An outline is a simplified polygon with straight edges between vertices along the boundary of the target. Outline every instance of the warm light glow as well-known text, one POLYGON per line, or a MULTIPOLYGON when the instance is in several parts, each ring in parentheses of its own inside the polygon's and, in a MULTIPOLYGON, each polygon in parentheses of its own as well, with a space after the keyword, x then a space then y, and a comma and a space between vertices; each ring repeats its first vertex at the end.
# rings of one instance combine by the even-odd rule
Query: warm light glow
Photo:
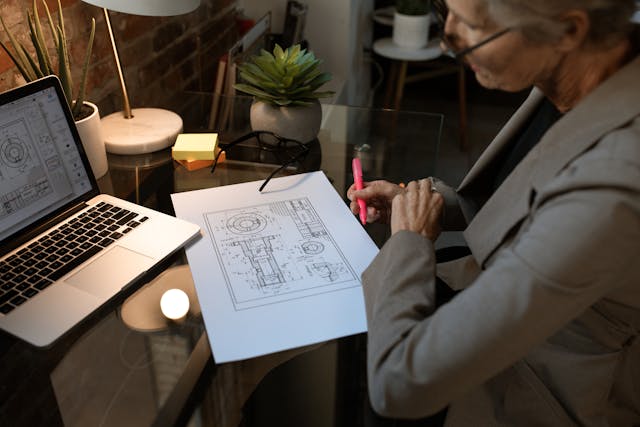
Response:
POLYGON ((186 293, 179 289, 170 289, 163 294, 160 301, 160 307, 163 315, 172 320, 178 320, 186 316, 189 310, 189 299, 186 293))
POLYGON ((103 8, 118 12, 148 16, 173 16, 188 13, 196 9, 200 4, 200 0, 82 0, 86 3, 103 8))

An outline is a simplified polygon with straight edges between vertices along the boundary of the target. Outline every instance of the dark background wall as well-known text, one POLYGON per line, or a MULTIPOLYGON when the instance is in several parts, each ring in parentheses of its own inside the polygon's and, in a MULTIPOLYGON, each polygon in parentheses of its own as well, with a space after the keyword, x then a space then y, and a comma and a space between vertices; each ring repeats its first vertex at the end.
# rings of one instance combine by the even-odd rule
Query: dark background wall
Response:
MULTIPOLYGON (((237 39, 235 0, 202 0, 200 7, 193 12, 185 15, 172 17, 148 17, 111 12, 111 20, 119 50, 132 107, 162 107, 179 111, 183 110, 184 96, 179 95, 185 90, 212 90, 218 60, 237 39)), ((78 0, 61 0, 71 57, 74 85, 78 83, 85 51, 89 37, 91 16, 96 19, 96 32, 88 80, 87 99, 98 105, 102 116, 122 109, 122 99, 106 26, 101 9, 78 0)), ((0 13, 5 23, 16 36, 28 46, 28 28, 24 11, 32 8, 32 0, 1 0, 0 13)), ((6 53, 0 48, 0 92, 25 83, 6 53)), ((38 0, 39 13, 47 40, 51 39, 44 9, 38 0)), ((53 16, 53 20, 57 22, 57 0, 47 0, 47 4, 53 16)), ((0 27, 0 39, 6 43, 9 37, 0 27)), ((51 55, 55 53, 51 44, 51 55)))

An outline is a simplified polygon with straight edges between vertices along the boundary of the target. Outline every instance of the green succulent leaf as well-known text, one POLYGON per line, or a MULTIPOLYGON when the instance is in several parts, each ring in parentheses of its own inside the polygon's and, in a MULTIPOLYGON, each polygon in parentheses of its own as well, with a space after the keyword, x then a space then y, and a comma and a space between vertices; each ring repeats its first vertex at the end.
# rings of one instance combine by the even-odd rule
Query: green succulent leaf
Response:
POLYGON ((312 52, 308 52, 298 44, 283 50, 279 45, 275 46, 272 53, 262 49, 259 54, 251 57, 245 62, 239 65, 241 82, 234 86, 237 90, 254 96, 258 99, 278 106, 295 105, 309 105, 318 98, 334 95, 332 91, 322 92, 315 92, 319 87, 331 80, 331 74, 320 71, 318 67, 321 61, 316 58, 312 52))

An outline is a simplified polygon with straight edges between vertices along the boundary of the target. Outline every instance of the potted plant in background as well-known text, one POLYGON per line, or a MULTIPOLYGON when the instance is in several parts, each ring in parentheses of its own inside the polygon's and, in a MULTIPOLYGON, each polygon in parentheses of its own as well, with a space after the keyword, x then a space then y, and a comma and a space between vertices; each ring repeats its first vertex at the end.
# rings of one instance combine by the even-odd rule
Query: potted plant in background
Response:
POLYGON ((252 130, 267 130, 284 137, 306 143, 315 139, 320 129, 322 114, 319 98, 333 96, 333 91, 317 91, 321 86, 331 80, 331 74, 317 69, 321 62, 313 53, 301 48, 298 44, 283 50, 277 43, 272 53, 264 50, 238 66, 243 83, 233 85, 237 90, 255 96, 249 113, 252 130))
POLYGON ((393 42, 397 45, 405 48, 418 49, 424 48, 428 44, 428 39, 430 23, 430 0, 396 0, 396 9, 394 16, 392 36, 393 42))
POLYGON ((1 16, 0 22, 9 40, 10 49, 8 45, 0 40, 0 44, 14 63, 27 83, 48 75, 55 74, 59 79, 62 86, 95 177, 99 178, 107 172, 108 168, 105 148, 100 125, 100 118, 98 109, 96 105, 85 100, 86 83, 95 30, 95 18, 91 22, 91 29, 84 59, 80 82, 76 91, 73 85, 70 56, 61 4, 58 0, 58 25, 53 20, 45 0, 41 0, 47 17, 52 44, 56 55, 50 55, 45 38, 45 33, 42 27, 36 1, 33 0, 33 11, 27 11, 26 21, 29 28, 28 34, 32 44, 31 49, 18 41, 17 37, 10 31, 1 16))

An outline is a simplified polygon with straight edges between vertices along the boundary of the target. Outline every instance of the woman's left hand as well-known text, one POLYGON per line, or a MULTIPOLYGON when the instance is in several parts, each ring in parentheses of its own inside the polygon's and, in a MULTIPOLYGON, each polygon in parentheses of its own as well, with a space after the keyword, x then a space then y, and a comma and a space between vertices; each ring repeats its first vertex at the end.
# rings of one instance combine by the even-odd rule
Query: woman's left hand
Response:
POLYGON ((432 190, 432 183, 430 179, 420 179, 422 180, 410 182, 405 189, 405 191, 395 196, 392 203, 391 226, 392 235, 401 230, 406 230, 416 232, 433 241, 437 239, 441 231, 439 222, 443 206, 443 199, 440 194, 432 190))

